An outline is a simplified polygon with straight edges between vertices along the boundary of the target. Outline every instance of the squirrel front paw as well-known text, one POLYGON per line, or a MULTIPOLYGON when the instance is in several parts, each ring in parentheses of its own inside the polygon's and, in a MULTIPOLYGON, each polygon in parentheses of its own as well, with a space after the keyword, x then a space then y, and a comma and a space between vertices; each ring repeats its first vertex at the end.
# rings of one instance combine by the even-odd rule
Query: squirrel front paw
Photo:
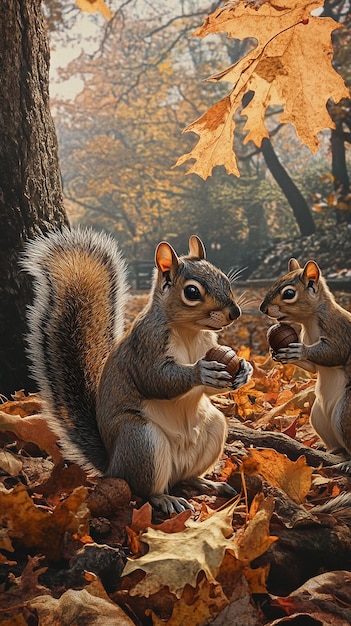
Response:
POLYGON ((232 380, 232 376, 225 370, 225 365, 217 361, 208 361, 204 359, 200 359, 197 363, 199 370, 200 384, 217 388, 226 388, 231 387, 232 380))
POLYGON ((299 360, 306 358, 305 351, 305 347, 303 343, 291 343, 286 347, 281 348, 276 352, 272 352, 272 359, 281 363, 287 363, 299 360))
POLYGON ((242 358, 240 358, 240 368, 237 374, 233 380, 232 387, 231 385, 232 390, 237 389, 243 385, 248 382, 252 375, 253 371, 253 367, 249 362, 242 358))

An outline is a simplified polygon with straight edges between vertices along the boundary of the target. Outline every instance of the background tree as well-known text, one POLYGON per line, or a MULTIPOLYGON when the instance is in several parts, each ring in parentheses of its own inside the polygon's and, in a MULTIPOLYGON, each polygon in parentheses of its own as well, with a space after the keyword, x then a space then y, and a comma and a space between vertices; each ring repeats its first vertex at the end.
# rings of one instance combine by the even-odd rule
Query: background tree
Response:
MULTIPOLYGON (((330 195, 328 203, 335 212, 337 223, 344 222, 351 223, 351 191, 347 160, 347 148, 351 143, 351 102, 350 98, 344 98, 339 103, 330 105, 329 110, 336 126, 331 132, 331 146, 332 160, 331 169, 334 194, 330 195)), ((351 73, 349 60, 351 52, 351 7, 349 2, 344 0, 337 0, 333 2, 326 0, 324 5, 323 14, 334 19, 343 25, 334 34, 333 41, 335 53, 335 65, 342 72, 347 84, 351 86, 351 73)))
POLYGON ((0 24, 1 68, 0 95, 0 213, 1 219, 0 244, 1 285, 0 338, 1 351, 0 384, 1 393, 10 394, 23 387, 33 389, 24 355, 25 313, 26 306, 30 300, 30 283, 24 273, 19 272, 18 261, 25 240, 37 233, 45 231, 54 225, 59 227, 67 221, 63 207, 60 175, 58 167, 56 137, 49 106, 48 84, 49 48, 40 6, 40 0, 3 0, 1 7, 0 24))
MULTIPOLYGON (((185 168, 172 169, 185 144, 190 147, 193 138, 181 133, 189 118, 201 115, 206 105, 222 95, 225 89, 223 85, 211 85, 200 80, 215 68, 219 69, 221 62, 217 47, 188 36, 203 19, 208 8, 193 2, 172 9, 172 18, 165 20, 164 14, 142 17, 129 9, 124 15, 120 10, 109 24, 101 47, 95 55, 83 54, 67 68, 65 77, 76 76, 84 79, 84 87, 72 103, 54 102, 54 116, 60 142, 61 164, 66 195, 82 221, 112 230, 121 242, 128 260, 145 257, 151 259, 156 239, 168 238, 180 249, 185 249, 187 233, 196 231, 206 241, 210 257, 225 268, 235 265, 247 265, 252 252, 250 247, 253 240, 257 251, 258 223, 263 225, 259 238, 261 246, 267 245, 266 208, 270 216, 273 207, 287 207, 287 202, 271 180, 267 180, 263 159, 257 166, 257 155, 246 160, 242 179, 236 180, 217 167, 211 180, 204 181, 195 176, 184 176, 185 168), (253 219, 253 204, 261 217, 253 219)), ((287 233, 295 220, 276 211, 274 230, 287 221, 287 233)))

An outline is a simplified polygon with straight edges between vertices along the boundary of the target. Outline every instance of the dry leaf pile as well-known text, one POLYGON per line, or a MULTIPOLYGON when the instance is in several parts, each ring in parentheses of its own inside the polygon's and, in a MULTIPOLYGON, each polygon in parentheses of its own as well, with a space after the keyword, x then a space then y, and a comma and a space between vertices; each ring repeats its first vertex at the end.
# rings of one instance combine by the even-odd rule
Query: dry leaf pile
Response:
MULTIPOLYGON (((39 396, 16 393, 12 400, 2 402, 0 414, 1 446, 0 527, 0 626, 36 624, 45 625, 92 624, 196 626, 211 624, 215 626, 297 623, 346 625, 351 621, 351 479, 328 466, 328 455, 318 449, 318 441, 309 424, 309 415, 314 396, 314 378, 292 365, 284 366, 273 362, 267 353, 265 320, 251 312, 220 337, 222 342, 231 345, 255 366, 252 380, 236 392, 217 396, 213 400, 228 418, 229 434, 223 457, 214 469, 212 479, 227 480, 239 493, 229 502, 212 494, 198 494, 183 487, 196 512, 187 511, 168 519, 134 496, 125 482, 119 479, 91 481, 78 466, 64 464, 56 439, 40 416, 41 401, 39 396), (323 505, 336 495, 339 506, 332 511, 323 505), (255 447, 250 447, 248 436, 257 437, 255 447)), ((145 304, 145 293, 131 298, 130 318, 145 304)))

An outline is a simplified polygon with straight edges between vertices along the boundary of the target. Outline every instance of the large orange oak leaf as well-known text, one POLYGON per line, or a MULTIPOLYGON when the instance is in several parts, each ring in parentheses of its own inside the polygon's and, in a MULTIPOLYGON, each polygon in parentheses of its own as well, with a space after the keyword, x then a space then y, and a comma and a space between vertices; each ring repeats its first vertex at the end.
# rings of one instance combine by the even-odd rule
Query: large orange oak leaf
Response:
POLYGON ((195 161, 187 173, 196 173, 206 180, 216 165, 223 165, 229 173, 240 175, 233 146, 235 126, 235 114, 240 113, 247 118, 244 128, 248 132, 243 143, 252 141, 260 148, 263 139, 270 136, 265 123, 266 112, 269 106, 281 106, 280 122, 293 124, 300 139, 315 153, 319 145, 318 133, 324 129, 335 127, 326 107, 329 98, 337 102, 351 95, 342 78, 332 67, 332 49, 331 34, 339 25, 331 18, 312 16, 310 12, 321 6, 321 0, 279 0, 273 3, 266 2, 257 7, 256 3, 239 0, 239 2, 229 2, 223 7, 216 10, 193 35, 203 37, 214 33, 225 32, 230 37, 238 39, 254 38, 258 43, 239 61, 219 74, 211 76, 208 80, 232 82, 234 86, 227 96, 215 104, 201 117, 186 128, 185 132, 193 131, 200 137, 193 150, 177 159, 176 167, 191 158, 195 161), (243 107, 242 102, 245 95, 249 96, 243 107))

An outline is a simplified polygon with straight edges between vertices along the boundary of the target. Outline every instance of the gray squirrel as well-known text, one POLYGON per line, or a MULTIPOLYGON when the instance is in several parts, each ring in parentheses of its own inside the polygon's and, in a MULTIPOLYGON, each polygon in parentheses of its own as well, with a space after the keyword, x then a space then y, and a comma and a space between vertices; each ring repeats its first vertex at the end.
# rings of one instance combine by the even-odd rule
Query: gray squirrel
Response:
POLYGON ((227 431, 225 418, 208 397, 223 390, 236 389, 248 381, 252 373, 251 363, 241 358, 239 372, 233 379, 221 362, 204 360, 206 352, 218 344, 216 331, 232 323, 241 313, 228 278, 223 272, 207 261, 203 244, 196 235, 189 237, 189 255, 179 257, 168 242, 160 242, 155 253, 156 268, 148 302, 128 331, 124 331, 124 311, 128 292, 125 263, 112 237, 89 229, 65 229, 35 238, 27 246, 23 266, 34 278, 34 301, 29 310, 28 346, 34 373, 46 405, 46 415, 52 428, 59 436, 64 458, 77 463, 96 475, 124 478, 134 493, 169 514, 192 507, 187 500, 170 494, 171 488, 180 481, 187 481, 198 489, 214 488, 223 495, 232 496, 235 492, 228 484, 202 479, 222 454, 227 431))
POLYGON ((337 303, 327 284, 317 263, 311 259, 302 268, 297 260, 293 258, 288 262, 288 273, 279 278, 270 288, 260 306, 262 312, 280 322, 290 322, 299 324, 301 329, 299 341, 279 350, 273 355, 274 359, 283 363, 292 362, 309 371, 317 373, 315 393, 316 397, 311 410, 311 423, 329 451, 343 455, 339 464, 334 466, 344 471, 351 472, 351 314, 337 303))

